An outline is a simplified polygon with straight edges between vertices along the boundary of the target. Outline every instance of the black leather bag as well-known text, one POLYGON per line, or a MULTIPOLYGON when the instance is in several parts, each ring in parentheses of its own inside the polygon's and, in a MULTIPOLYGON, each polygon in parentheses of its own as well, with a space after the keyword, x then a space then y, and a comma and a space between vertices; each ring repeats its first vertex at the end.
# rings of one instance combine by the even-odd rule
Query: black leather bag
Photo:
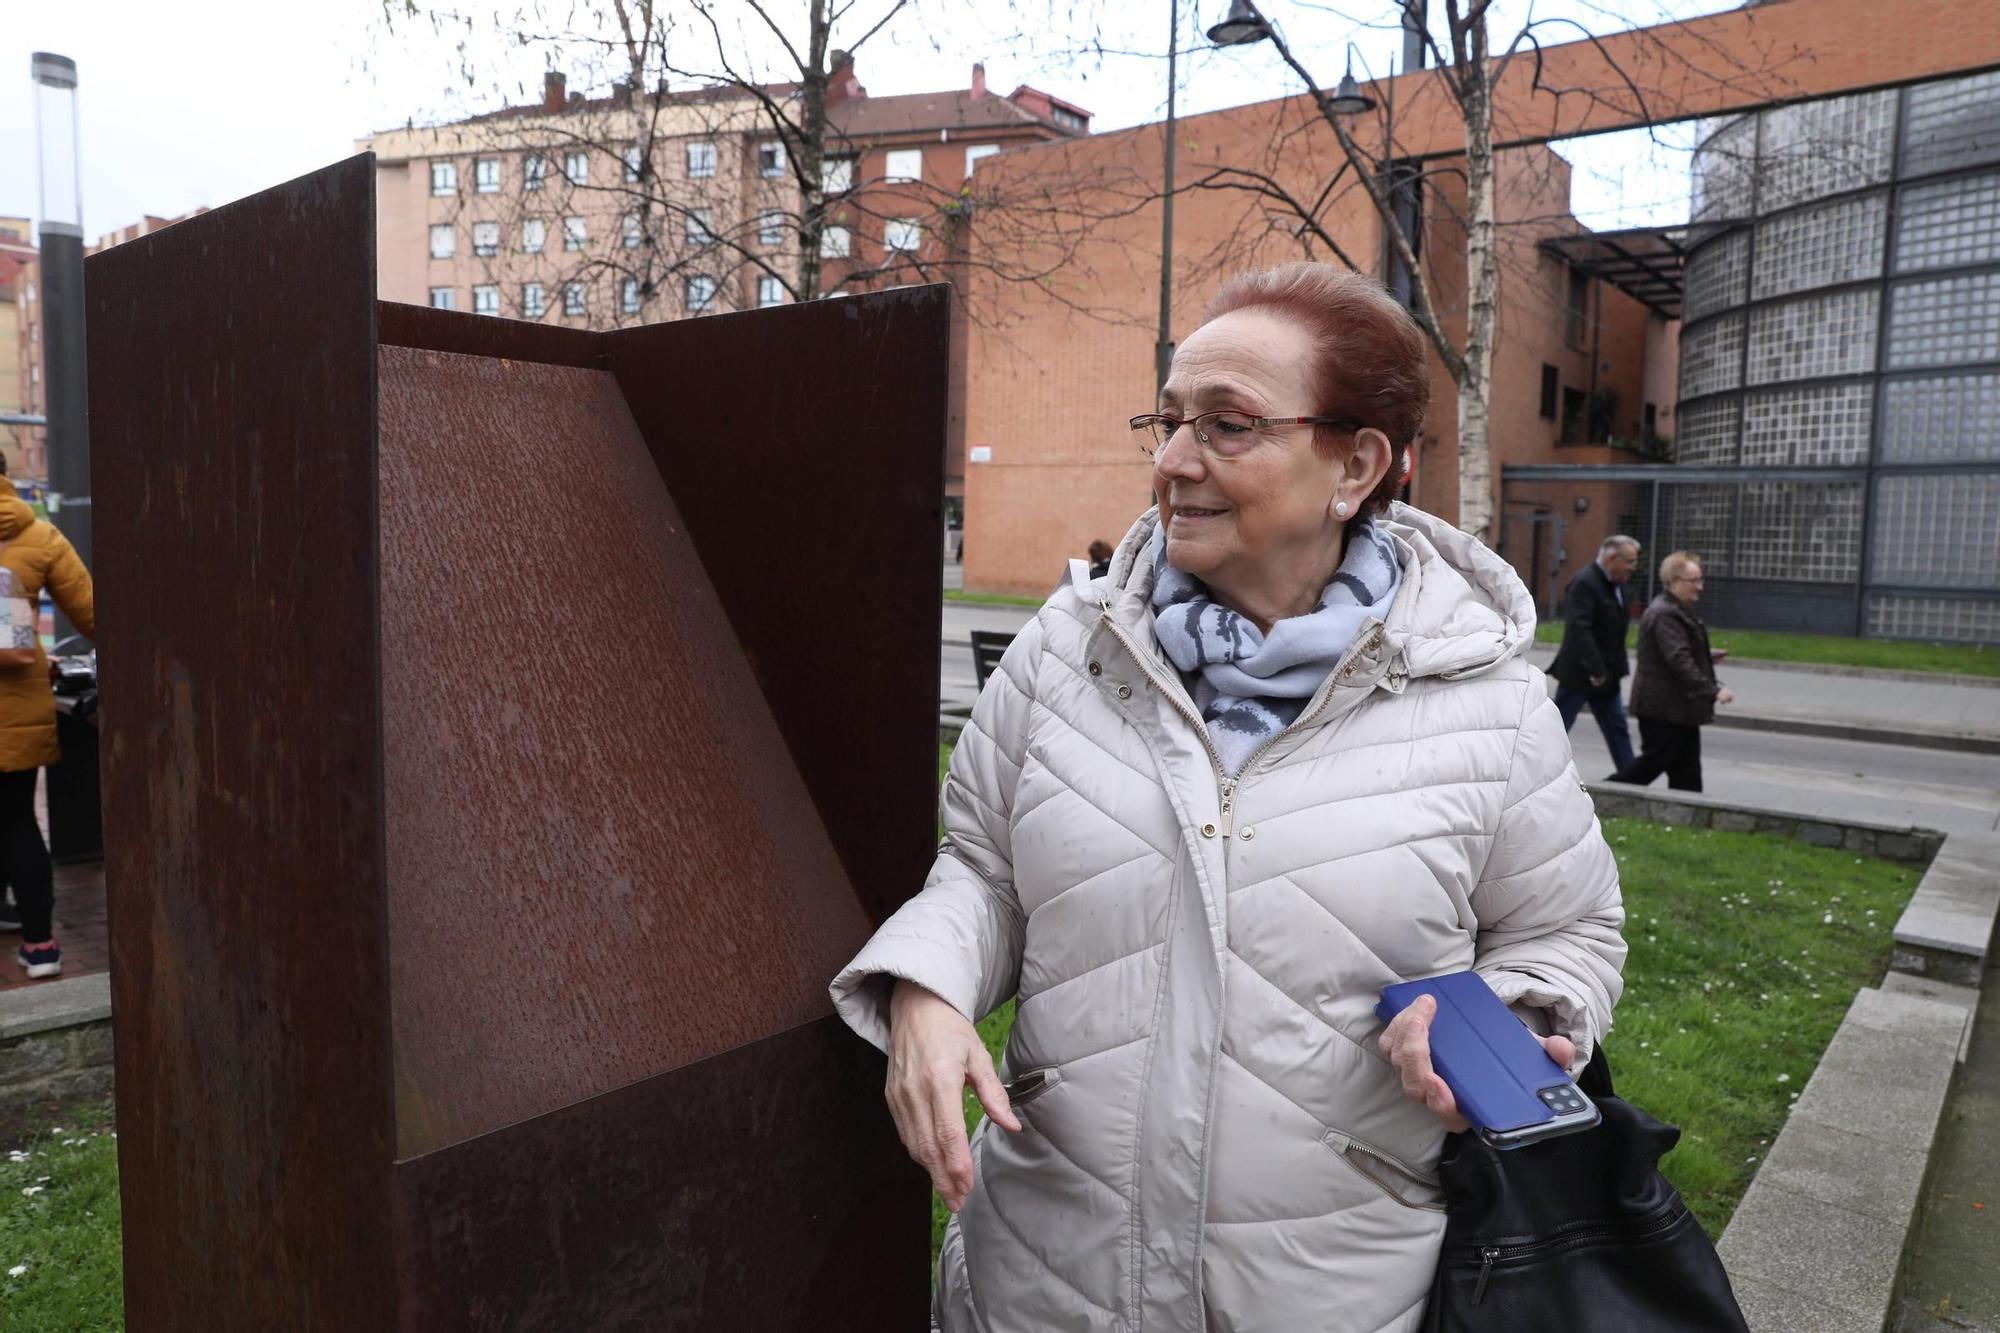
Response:
POLYGON ((1469 1133, 1449 1136, 1439 1170, 1449 1208, 1443 1246, 1423 1328, 1428 1333, 1525 1333, 1549 1329, 1566 1333, 1748 1333, 1717 1252, 1678 1194, 1656 1169, 1660 1158, 1675 1145, 1681 1132, 1615 1096, 1601 1047, 1577 1081, 1602 1110, 1602 1123, 1594 1129, 1507 1151, 1496 1150, 1469 1133))

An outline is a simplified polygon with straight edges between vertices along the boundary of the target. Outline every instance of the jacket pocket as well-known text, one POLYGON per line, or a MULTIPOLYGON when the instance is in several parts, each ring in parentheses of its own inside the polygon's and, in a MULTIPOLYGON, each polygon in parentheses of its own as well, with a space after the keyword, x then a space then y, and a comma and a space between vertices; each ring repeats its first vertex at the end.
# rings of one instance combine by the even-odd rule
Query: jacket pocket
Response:
POLYGON ((1444 1193, 1436 1178, 1428 1176, 1401 1160, 1337 1130, 1328 1128, 1321 1141, 1349 1167, 1402 1206, 1416 1210, 1445 1212, 1444 1193))
POLYGON ((1035 1068, 1025 1071, 1006 1084, 1005 1089, 1011 1107, 1018 1108, 1039 1098, 1061 1083, 1061 1070, 1054 1066, 1035 1068))

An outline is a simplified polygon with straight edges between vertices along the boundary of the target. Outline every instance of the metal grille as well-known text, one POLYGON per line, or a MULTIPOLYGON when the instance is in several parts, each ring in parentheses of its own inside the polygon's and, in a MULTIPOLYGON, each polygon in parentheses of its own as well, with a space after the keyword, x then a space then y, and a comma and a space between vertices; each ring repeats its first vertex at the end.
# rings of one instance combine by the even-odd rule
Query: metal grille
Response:
POLYGON ((1742 487, 1741 512, 1736 533, 1736 562, 1731 574, 1740 579, 1793 580, 1826 583, 1851 583, 1858 577, 1863 487, 1858 483, 1806 484, 1796 483, 1749 483, 1742 487))
POLYGON ((1758 209, 1762 215, 1806 201, 1888 180, 1893 156, 1896 93, 1885 91, 1774 108, 1764 113, 1763 148, 1759 166, 1758 209))
POLYGON ((1699 248, 1686 258, 1684 270, 1684 318, 1689 321, 1744 303, 1750 247, 1750 232, 1738 230, 1699 248))
POLYGON ((1681 339, 1680 392, 1682 398, 1691 398, 1713 392, 1740 387, 1744 320, 1741 314, 1714 319, 1684 332, 1681 339))
POLYGON ((1873 385, 1866 382, 1781 390, 1750 395, 1744 412, 1742 463, 1746 465, 1848 465, 1866 462, 1874 391, 1873 385))
POLYGON ((1900 284, 1892 292, 1889 326, 1888 368, 1895 369, 2000 360, 2000 272, 1900 284))
POLYGON ((1883 462, 1924 463, 1963 461, 2000 462, 2000 372, 1921 379, 1892 379, 1884 384, 1884 407, 1880 457, 1883 462))
POLYGON ((2000 172, 1905 188, 1901 196, 1894 254, 1897 271, 1979 264, 2000 260, 2000 172))
POLYGON ((1762 298, 1881 276, 1887 194, 1872 195, 1786 214, 1758 224, 1752 298, 1762 298))
POLYGON ((1756 309, 1751 313, 1747 378, 1751 385, 1863 372, 1874 369, 1879 293, 1873 288, 1844 292, 1756 309))
POLYGON ((2000 70, 1972 76, 1917 86, 1909 92, 1903 171, 1905 175, 1925 174, 2000 161, 2000 70))
POLYGON ((1885 476, 1878 484, 1872 546, 1872 576, 1879 583, 1986 589, 2000 588, 2000 473, 1964 475, 1885 476))

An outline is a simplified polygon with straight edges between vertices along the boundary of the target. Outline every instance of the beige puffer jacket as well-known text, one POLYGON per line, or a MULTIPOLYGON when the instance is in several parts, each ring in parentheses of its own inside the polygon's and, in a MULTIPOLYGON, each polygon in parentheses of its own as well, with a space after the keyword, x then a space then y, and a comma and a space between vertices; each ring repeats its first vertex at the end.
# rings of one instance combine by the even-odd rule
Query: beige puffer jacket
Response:
POLYGON ((1106 577, 1063 586, 1014 642, 959 742, 941 798, 945 839, 925 889, 888 920, 831 987, 838 1010, 863 1038, 884 1045, 891 977, 919 982, 973 1019, 1020 995, 1004 1066, 1024 1132, 982 1126, 974 1141, 977 1186, 946 1236, 934 1312, 945 1333, 1299 1333, 1397 1333, 1418 1328, 1444 1222, 1434 1170, 1444 1134, 1427 1109, 1407 1101, 1378 1047, 1377 994, 1390 982, 1476 967, 1502 996, 1577 1042, 1581 1060, 1609 1027, 1625 952, 1617 874, 1540 672, 1520 658, 1535 620, 1526 589, 1495 554, 1434 516, 1396 505, 1387 523, 1403 554, 1404 580, 1385 623, 1371 622, 1296 722, 1227 782, 1185 689, 1151 633, 1150 511, 1127 535, 1106 577))

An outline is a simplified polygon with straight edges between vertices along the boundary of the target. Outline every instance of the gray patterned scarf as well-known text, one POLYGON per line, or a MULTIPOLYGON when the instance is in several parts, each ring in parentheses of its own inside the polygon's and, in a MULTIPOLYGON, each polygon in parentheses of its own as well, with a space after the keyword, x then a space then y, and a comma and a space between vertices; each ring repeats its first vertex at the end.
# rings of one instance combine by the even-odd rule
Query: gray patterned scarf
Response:
POLYGON ((1155 575, 1151 598, 1159 641, 1172 662, 1192 683, 1193 696, 1229 776, 1235 776, 1253 753, 1296 719, 1368 621, 1386 616, 1403 576, 1393 542, 1374 522, 1363 518, 1350 525, 1346 554, 1314 611, 1275 622, 1267 636, 1246 617, 1218 603, 1203 583, 1167 563, 1164 526, 1155 531, 1151 549, 1155 575))

